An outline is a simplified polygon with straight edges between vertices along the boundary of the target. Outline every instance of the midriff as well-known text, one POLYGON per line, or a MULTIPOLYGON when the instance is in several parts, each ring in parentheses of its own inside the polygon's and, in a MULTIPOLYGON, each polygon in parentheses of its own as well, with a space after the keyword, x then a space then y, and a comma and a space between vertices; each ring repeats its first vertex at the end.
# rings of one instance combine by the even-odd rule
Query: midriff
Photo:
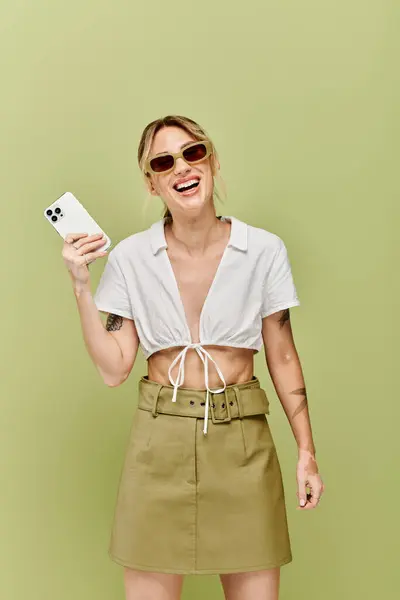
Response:
MULTIPOLYGON (((246 382, 252 379, 254 372, 254 349, 237 348, 226 346, 220 346, 204 345, 203 347, 212 357, 222 372, 227 385, 246 382)), ((168 376, 168 371, 171 364, 185 346, 181 346, 158 351, 151 355, 148 360, 148 378, 164 385, 172 385, 168 376)), ((185 357, 184 370, 184 381, 180 388, 191 388, 205 390, 204 364, 195 349, 189 348, 185 357)), ((218 389, 223 385, 212 361, 208 359, 209 387, 213 389, 218 389)), ((175 364, 171 374, 175 381, 178 373, 178 364, 175 364)))

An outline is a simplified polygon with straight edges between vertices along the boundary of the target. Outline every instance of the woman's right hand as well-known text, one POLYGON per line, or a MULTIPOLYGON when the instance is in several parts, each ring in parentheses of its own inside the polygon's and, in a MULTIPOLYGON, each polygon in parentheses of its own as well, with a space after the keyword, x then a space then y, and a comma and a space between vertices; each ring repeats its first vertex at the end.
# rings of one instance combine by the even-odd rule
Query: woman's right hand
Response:
POLYGON ((106 251, 95 250, 101 248, 107 240, 102 233, 95 234, 90 236, 86 233, 68 233, 65 238, 62 250, 62 256, 74 283, 84 285, 88 283, 90 279, 88 265, 96 260, 96 259, 107 255, 106 251))

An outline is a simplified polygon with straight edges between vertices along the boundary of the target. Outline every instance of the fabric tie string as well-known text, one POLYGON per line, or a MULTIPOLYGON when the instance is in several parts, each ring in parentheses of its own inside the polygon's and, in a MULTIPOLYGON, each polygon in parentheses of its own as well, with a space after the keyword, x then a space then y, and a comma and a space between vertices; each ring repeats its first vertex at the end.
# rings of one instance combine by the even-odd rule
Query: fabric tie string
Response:
POLYGON ((217 364, 208 352, 198 343, 192 343, 184 347, 171 364, 168 373, 170 382, 174 387, 172 401, 176 402, 178 388, 184 383, 184 364, 187 351, 191 348, 195 349, 202 361, 204 366, 206 393, 206 398, 203 434, 207 434, 209 408, 209 393, 222 393, 226 388, 226 383, 222 373, 217 364), (223 383, 223 387, 215 390, 210 389, 208 384, 209 380, 208 365, 208 360, 211 360, 214 364, 220 378, 223 383), (172 370, 179 360, 180 361, 176 380, 174 381, 171 375, 172 370))

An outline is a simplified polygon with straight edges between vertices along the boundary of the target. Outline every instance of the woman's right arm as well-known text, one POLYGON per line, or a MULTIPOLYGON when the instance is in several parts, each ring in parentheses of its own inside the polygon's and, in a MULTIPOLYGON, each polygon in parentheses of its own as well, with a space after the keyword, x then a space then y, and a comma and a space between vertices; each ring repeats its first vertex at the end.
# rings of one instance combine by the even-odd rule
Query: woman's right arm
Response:
POLYGON ((70 273, 79 314, 84 341, 89 354, 105 384, 112 387, 118 386, 127 379, 135 361, 139 345, 139 340, 136 328, 133 320, 116 315, 108 314, 106 326, 104 326, 91 292, 89 271, 87 265, 108 253, 94 250, 104 245, 105 240, 101 238, 101 234, 90 236, 86 234, 69 234, 65 239, 62 255, 70 273))
POLYGON ((77 286, 74 291, 78 308, 84 341, 89 354, 105 384, 112 387, 118 386, 126 380, 130 373, 135 361, 138 349, 139 341, 134 321, 117 315, 108 315, 105 328, 102 321, 98 310, 94 302, 90 288, 81 288, 77 286))

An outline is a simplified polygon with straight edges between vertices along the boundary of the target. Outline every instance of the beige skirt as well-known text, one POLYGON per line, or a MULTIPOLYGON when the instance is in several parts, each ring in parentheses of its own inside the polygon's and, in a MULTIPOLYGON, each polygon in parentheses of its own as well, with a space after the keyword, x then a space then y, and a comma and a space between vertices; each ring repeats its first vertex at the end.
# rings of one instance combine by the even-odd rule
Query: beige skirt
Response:
POLYGON ((139 395, 119 484, 109 551, 111 559, 121 565, 140 570, 182 574, 217 574, 260 570, 284 565, 292 560, 281 471, 277 454, 267 418, 269 401, 256 376, 248 382, 228 386, 223 393, 211 393, 207 436, 203 432, 206 390, 179 388, 176 402, 172 402, 173 386, 159 384, 143 376, 138 383, 139 395))

